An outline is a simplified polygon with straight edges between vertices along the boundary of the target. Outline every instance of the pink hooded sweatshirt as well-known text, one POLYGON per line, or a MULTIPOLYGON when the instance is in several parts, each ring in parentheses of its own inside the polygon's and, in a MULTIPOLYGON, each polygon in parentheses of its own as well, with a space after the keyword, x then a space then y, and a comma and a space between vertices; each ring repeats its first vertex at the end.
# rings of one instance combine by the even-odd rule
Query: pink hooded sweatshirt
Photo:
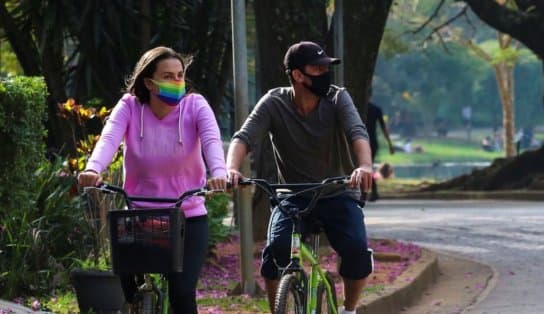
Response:
MULTIPOLYGON (((156 117, 147 104, 142 104, 132 94, 125 94, 116 105, 107 121, 100 138, 85 168, 100 173, 108 167, 120 144, 124 140, 123 154, 124 158, 124 188, 129 195, 174 198, 180 196, 184 191, 206 186, 206 163, 212 177, 226 176, 226 171, 223 148, 219 130, 214 114, 207 102, 201 95, 192 93, 185 96, 171 112, 162 119, 156 117)), ((187 218, 207 214, 203 197, 192 197, 181 205, 187 218)))

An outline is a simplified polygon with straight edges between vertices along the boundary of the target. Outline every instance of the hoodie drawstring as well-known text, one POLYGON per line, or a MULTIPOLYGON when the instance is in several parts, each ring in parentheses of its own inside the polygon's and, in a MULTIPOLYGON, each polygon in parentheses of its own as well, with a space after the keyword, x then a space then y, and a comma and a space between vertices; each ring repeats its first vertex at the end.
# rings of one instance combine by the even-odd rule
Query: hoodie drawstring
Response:
POLYGON ((180 103, 179 106, 178 104, 179 108, 178 127, 178 138, 179 144, 182 144, 182 132, 181 127, 182 113, 182 109, 180 103))

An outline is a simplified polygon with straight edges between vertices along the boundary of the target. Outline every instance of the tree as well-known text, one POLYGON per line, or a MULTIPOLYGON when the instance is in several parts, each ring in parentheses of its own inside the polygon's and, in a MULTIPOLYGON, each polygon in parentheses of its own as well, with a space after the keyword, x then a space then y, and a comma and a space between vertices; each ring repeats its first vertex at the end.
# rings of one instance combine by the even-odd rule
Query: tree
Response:
POLYGON ((512 37, 507 34, 498 32, 498 42, 497 57, 494 57, 483 49, 470 41, 468 43, 469 47, 478 55, 491 64, 492 64, 495 71, 496 79, 502 106, 504 137, 505 157, 512 157, 516 155, 516 150, 514 140, 515 130, 514 107, 515 109, 514 96, 514 69, 516 62, 516 58, 517 52, 512 49, 511 45, 512 37))
POLYGON ((92 0, 86 1, 54 1, 8 0, 0 2, 0 23, 26 75, 44 75, 50 94, 48 101, 49 117, 47 124, 49 141, 48 146, 58 150, 65 145, 63 154, 74 155, 75 147, 70 132, 58 117, 57 104, 63 102, 69 97, 77 99, 81 103, 96 99, 109 107, 113 106, 121 94, 124 82, 142 52, 157 45, 170 46, 183 53, 195 55, 193 64, 187 75, 194 76, 192 82, 196 89, 206 96, 215 112, 219 112, 228 79, 231 71, 229 1, 196 1, 169 0, 165 2, 92 0))
MULTIPOLYGON (((514 0, 518 10, 503 6, 493 0, 461 0, 467 3, 480 19, 499 31, 508 34, 521 42, 538 56, 542 63, 542 71, 544 75, 544 41, 541 39, 544 38, 544 0, 514 0)), ((544 105, 544 93, 542 100, 544 105)), ((544 81, 543 83, 543 91, 544 89, 544 81)))
MULTIPOLYGON (((514 2, 517 8, 511 8, 491 0, 464 0, 481 19, 492 27, 517 39, 536 54, 542 62, 544 58, 544 18, 544 0, 515 0, 514 2)), ((517 158, 498 159, 489 167, 468 176, 463 176, 428 188, 432 190, 453 188, 470 189, 483 189, 488 190, 513 188, 515 189, 531 187, 542 190, 542 174, 544 170, 540 162, 544 155, 544 146, 537 150, 525 152, 517 158)))
POLYGON ((368 90, 372 83, 374 72, 379 50, 390 8, 393 0, 374 0, 372 1, 344 1, 344 28, 349 31, 344 31, 345 54, 344 59, 345 69, 345 84, 351 95, 364 122, 366 115, 366 105, 369 99, 368 90))

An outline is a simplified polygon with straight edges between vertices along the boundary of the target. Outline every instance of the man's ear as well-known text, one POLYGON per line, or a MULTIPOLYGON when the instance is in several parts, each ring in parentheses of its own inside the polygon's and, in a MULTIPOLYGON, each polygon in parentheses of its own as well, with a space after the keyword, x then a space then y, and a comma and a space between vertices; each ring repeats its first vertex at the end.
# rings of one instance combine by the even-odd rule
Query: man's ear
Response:
POLYGON ((293 80, 300 83, 304 81, 304 76, 302 72, 298 69, 294 69, 290 71, 293 78, 293 80))

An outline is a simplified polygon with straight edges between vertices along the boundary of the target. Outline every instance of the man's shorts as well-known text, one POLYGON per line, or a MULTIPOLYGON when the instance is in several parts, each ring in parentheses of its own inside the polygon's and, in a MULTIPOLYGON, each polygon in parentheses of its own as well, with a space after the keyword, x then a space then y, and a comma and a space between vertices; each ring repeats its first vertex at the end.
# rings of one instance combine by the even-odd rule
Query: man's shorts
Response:
MULTIPOLYGON (((339 270, 341 277, 349 279, 364 279, 372 272, 373 267, 371 250, 368 249, 363 210, 361 204, 354 199, 347 196, 339 196, 319 200, 316 206, 309 215, 305 218, 303 226, 303 235, 312 229, 311 222, 319 221, 332 247, 341 258, 341 264, 339 270)), ((278 279, 281 274, 279 268, 285 268, 289 262, 292 226, 291 219, 276 207, 273 211, 269 223, 267 244, 263 251, 261 272, 262 276, 268 279, 278 279)), ((306 198, 292 198, 286 206, 297 206, 303 209, 310 200, 306 198)))

